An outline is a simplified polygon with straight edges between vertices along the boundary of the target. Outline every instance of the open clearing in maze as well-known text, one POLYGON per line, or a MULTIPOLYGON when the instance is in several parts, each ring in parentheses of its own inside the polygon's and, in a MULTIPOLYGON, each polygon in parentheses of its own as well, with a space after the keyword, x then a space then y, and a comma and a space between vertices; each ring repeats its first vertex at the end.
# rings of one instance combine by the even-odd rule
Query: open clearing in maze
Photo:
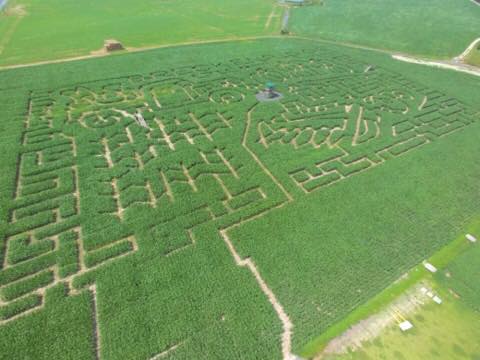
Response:
POLYGON ((479 193, 475 181, 480 171, 474 155, 478 150, 479 110, 473 99, 479 95, 476 80, 461 74, 397 63, 381 54, 297 40, 266 40, 160 50, 102 59, 0 72, 2 112, 0 154, 5 169, 0 176, 1 201, 0 344, 2 357, 34 358, 116 359, 203 358, 276 359, 300 352, 303 345, 448 241, 478 210, 479 193), (285 97, 279 102, 258 103, 254 95, 272 80, 285 97), (401 207, 394 201, 406 197, 401 207), (463 85, 450 85, 459 78, 463 85))

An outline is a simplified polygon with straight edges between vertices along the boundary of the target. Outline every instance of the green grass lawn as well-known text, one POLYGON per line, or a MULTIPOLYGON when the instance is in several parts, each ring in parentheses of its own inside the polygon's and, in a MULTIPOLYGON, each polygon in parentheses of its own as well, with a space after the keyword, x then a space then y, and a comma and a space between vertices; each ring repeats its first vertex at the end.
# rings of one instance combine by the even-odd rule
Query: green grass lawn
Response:
POLYGON ((270 22, 267 20, 274 9, 275 2, 268 0, 248 0, 244 1, 220 0, 197 1, 193 0, 169 1, 144 0, 140 1, 89 0, 80 2, 73 0, 10 0, 7 10, 22 4, 26 12, 25 16, 0 14, 0 65, 22 64, 31 62, 87 55, 92 51, 102 49, 104 39, 114 38, 120 41, 127 47, 141 47, 199 41, 273 34, 277 34, 280 27, 281 8, 277 6, 270 22))
POLYGON ((396 324, 388 328, 378 337, 366 343, 359 349, 344 355, 333 356, 326 356, 325 360, 343 360, 394 359, 410 359, 414 360, 431 359, 445 360, 454 359, 461 359, 468 360, 480 358, 480 347, 478 340, 480 333, 480 315, 447 292, 447 288, 436 285, 434 289, 441 297, 443 302, 440 306, 427 298, 427 305, 408 318, 414 325, 413 329, 403 334, 396 324))
POLYGON ((473 49, 467 56, 465 60, 467 63, 476 66, 480 66, 480 44, 479 47, 473 49))
MULTIPOLYGON (((462 236, 460 246, 462 251, 440 271, 433 275, 429 274, 428 279, 424 284, 442 299, 442 304, 437 304, 418 292, 417 298, 427 304, 406 317, 413 323, 414 329, 402 334, 397 325, 393 325, 381 333, 379 337, 365 343, 358 349, 347 354, 326 356, 327 360, 387 359, 424 359, 428 358, 437 359, 480 359, 480 345, 478 341, 480 335, 479 292, 478 277, 480 273, 480 247, 476 244, 471 244, 462 236)), ((478 232, 478 225, 473 228, 478 232)))
POLYGON ((447 266, 447 268, 440 274, 437 277, 440 283, 445 287, 452 289, 462 300, 464 302, 477 312, 480 312, 480 285, 478 281, 478 277, 480 274, 480 246, 475 243, 470 251, 464 253, 447 266))
POLYGON ((303 40, 267 39, 161 49, 67 63, 0 71, 0 267, 0 358, 49 359, 68 346, 68 356, 77 359, 149 359, 163 353, 173 359, 280 359, 282 324, 255 276, 260 276, 278 299, 293 323, 293 350, 298 353, 303 346, 458 235, 471 219, 480 214, 478 135, 480 131, 478 79, 464 74, 398 62, 384 54, 303 40), (284 95, 281 102, 259 103, 254 96, 271 80, 284 95), (256 265, 257 274, 246 263, 256 265))
POLYGON ((291 31, 297 35, 356 44, 376 48, 436 58, 450 58, 460 54, 480 33, 480 7, 467 0, 437 0, 425 1, 407 0, 403 1, 389 0, 368 0, 364 1, 348 0, 337 1, 331 0, 325 0, 323 6, 312 6, 296 8, 293 12, 290 24, 291 31))

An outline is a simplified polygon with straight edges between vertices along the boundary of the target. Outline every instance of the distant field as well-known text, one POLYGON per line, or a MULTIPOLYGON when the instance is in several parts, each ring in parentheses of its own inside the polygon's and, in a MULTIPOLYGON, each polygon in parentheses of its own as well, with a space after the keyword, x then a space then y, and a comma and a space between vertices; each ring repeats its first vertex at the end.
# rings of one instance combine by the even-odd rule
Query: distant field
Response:
POLYGON ((115 38, 128 47, 140 47, 198 41, 273 34, 279 33, 281 9, 273 0, 208 0, 204 1, 188 0, 168 0, 164 1, 150 0, 135 1, 117 0, 89 0, 85 1, 67 0, 10 0, 5 12, 0 14, 0 65, 15 64, 86 55, 101 48, 105 39, 115 38))
POLYGON ((325 0, 323 6, 313 6, 296 8, 292 13, 291 22, 291 29, 295 34, 299 35, 350 43, 383 49, 437 58, 446 58, 458 55, 476 38, 480 35, 480 7, 468 0, 431 0, 427 1, 409 0, 400 1, 394 0, 368 0, 364 1, 350 0, 325 0))

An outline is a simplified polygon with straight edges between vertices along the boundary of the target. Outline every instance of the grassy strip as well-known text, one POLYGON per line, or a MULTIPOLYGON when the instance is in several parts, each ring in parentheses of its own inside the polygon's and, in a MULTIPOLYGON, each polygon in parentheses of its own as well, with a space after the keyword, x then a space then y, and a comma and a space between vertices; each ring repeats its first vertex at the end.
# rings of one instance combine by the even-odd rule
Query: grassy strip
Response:
POLYGON ((9 304, 5 306, 0 307, 0 319, 5 320, 10 318, 18 314, 34 307, 40 305, 42 300, 40 296, 36 294, 31 294, 29 295, 9 304))
MULTIPOLYGON (((432 273, 428 272, 421 263, 413 268, 404 276, 371 299, 356 309, 342 320, 338 322, 316 338, 306 344, 300 353, 301 357, 310 358, 321 352, 325 347, 329 341, 340 335, 354 324, 382 310, 408 289, 426 277, 431 277, 432 273)), ((462 233, 453 241, 444 247, 429 258, 428 262, 432 263, 438 269, 444 268, 457 257, 469 248, 469 244, 465 239, 465 234, 462 233)), ((480 218, 468 227, 469 233, 480 233, 480 218)))
POLYGON ((472 50, 467 56, 465 60, 466 60, 466 64, 467 63, 474 66, 479 66, 480 68, 480 43, 478 46, 473 49, 472 50))
POLYGON ((24 295, 35 290, 43 287, 53 282, 54 280, 54 276, 52 271, 48 270, 37 274, 29 278, 19 281, 8 286, 3 288, 0 294, 4 301, 11 301, 24 295))

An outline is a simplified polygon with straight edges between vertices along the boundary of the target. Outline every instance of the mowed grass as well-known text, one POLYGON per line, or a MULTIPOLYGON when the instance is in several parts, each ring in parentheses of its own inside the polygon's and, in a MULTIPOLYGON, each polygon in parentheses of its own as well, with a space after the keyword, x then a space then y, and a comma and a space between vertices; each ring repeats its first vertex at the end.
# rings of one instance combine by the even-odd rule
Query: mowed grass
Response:
POLYGON ((447 266, 447 268, 442 273, 437 275, 438 280, 443 286, 453 290, 460 298, 476 312, 480 312, 480 285, 477 278, 480 276, 480 247, 476 242, 470 251, 464 253, 447 266))
MULTIPOLYGON (((0 320, 22 315, 0 326, 0 353, 5 358, 49 359, 63 346, 65 333, 80 341, 67 345, 74 359, 93 359, 98 351, 102 359, 148 359, 165 351, 174 359, 280 359, 281 322, 249 270, 237 266, 218 230, 239 224, 229 235, 243 258, 250 257, 294 324, 294 351, 397 279, 402 273, 453 239, 470 218, 480 213, 478 146, 478 79, 466 75, 397 62, 382 54, 301 40, 271 39, 164 49, 90 60, 0 72, 0 139, 1 239, 0 297, 7 305, 1 307, 0 320), (255 95, 272 76, 285 94, 285 105, 298 102, 300 110, 312 98, 319 103, 318 123, 331 123, 346 106, 367 106, 363 92, 371 90, 383 106, 369 106, 365 111, 379 111, 389 125, 390 117, 382 112, 389 106, 401 106, 381 91, 388 88, 390 93, 412 92, 421 101, 426 90, 436 110, 435 96, 448 99, 436 114, 447 122, 461 113, 468 128, 440 136, 430 127, 432 142, 340 182, 306 194, 285 170, 294 161, 311 166, 316 151, 275 143, 266 151, 258 141, 258 130, 265 127, 272 114, 280 119, 279 105, 257 105, 255 95), (112 109, 133 113, 143 111, 150 131, 112 109), (158 192, 162 172, 174 175, 168 178, 174 201, 158 192), (81 227, 83 258, 75 251, 78 238, 64 228, 70 224, 81 227), (340 78, 350 86, 343 92, 327 82, 340 78), (71 208, 71 199, 78 185, 80 206, 71 208), (291 203, 272 177, 293 195, 291 203), (365 74, 365 64, 375 64, 377 71, 365 74), (216 149, 230 162, 230 168, 223 165, 216 149), (136 246, 118 240, 135 236, 136 246), (420 85, 408 91, 397 86, 413 86, 406 78, 420 85), (355 101, 343 107, 351 90, 355 101), (52 284, 51 267, 60 269, 52 284), (151 181, 149 199, 144 180, 151 181), (33 308, 35 313, 21 315, 22 311, 33 308), (192 124, 192 114, 203 126, 192 124), (78 183, 71 178, 78 169, 78 183), (35 308, 43 299, 45 309, 35 308), (190 179, 178 168, 190 171, 190 179), (46 286, 48 294, 37 293, 46 286), (36 331, 41 326, 49 331, 36 331)), ((397 110, 395 120, 411 119, 397 110)))
MULTIPOLYGON (((480 359, 480 345, 478 341, 480 334, 480 295, 480 289, 478 285, 480 253, 478 244, 467 243, 463 237, 462 251, 443 269, 432 276, 427 282, 429 288, 442 299, 442 304, 437 304, 420 294, 420 300, 426 302, 426 306, 422 307, 407 318, 414 324, 414 329, 404 333, 395 325, 383 331, 380 336, 367 342, 357 349, 346 354, 326 356, 327 360, 363 360, 380 358, 393 359, 421 359, 432 358, 441 360, 454 359, 480 359)), ((471 229, 478 233, 478 224, 471 229)))
POLYGON ((384 358, 385 359, 410 359, 414 360, 429 359, 447 360, 454 359, 461 359, 468 360, 480 358, 480 345, 478 341, 480 334, 480 314, 467 306, 448 292, 448 288, 435 284, 434 291, 441 296, 443 303, 439 305, 425 297, 427 304, 407 319, 413 323, 414 328, 404 333, 400 330, 397 324, 393 325, 382 332, 380 336, 364 344, 358 349, 347 354, 326 356, 325 360, 363 360, 384 358))
POLYGON ((467 0, 435 0, 425 1, 407 0, 403 1, 389 0, 368 0, 364 1, 346 0, 341 1, 325 0, 322 6, 299 7, 293 10, 290 25, 291 31, 296 35, 356 44, 370 47, 436 58, 449 58, 460 54, 480 33, 480 7, 467 0))
POLYGON ((480 66, 480 44, 472 50, 467 56, 465 60, 467 63, 476 66, 480 66))
POLYGON ((85 55, 102 48, 105 39, 117 39, 127 47, 142 47, 191 42, 275 34, 279 32, 281 9, 271 0, 248 0, 244 1, 220 0, 194 1, 196 0, 166 1, 143 0, 134 2, 123 0, 82 1, 68 0, 10 0, 6 11, 0 14, 0 65, 19 64, 85 55), (8 10, 19 6, 24 7, 25 15, 20 15, 16 12, 8 10), (267 19, 274 10, 270 21, 267 19))

